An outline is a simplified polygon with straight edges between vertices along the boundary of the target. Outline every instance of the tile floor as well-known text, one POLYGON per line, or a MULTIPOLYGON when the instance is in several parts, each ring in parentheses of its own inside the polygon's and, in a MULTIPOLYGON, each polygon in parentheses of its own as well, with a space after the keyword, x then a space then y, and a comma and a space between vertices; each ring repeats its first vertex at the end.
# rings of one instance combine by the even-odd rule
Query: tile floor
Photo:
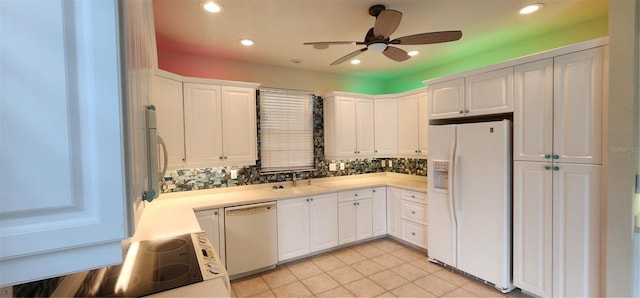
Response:
POLYGON ((503 294, 488 286, 428 261, 424 252, 403 244, 390 238, 383 238, 280 265, 276 269, 232 281, 232 297, 515 297, 529 297, 517 290, 507 294, 503 294))

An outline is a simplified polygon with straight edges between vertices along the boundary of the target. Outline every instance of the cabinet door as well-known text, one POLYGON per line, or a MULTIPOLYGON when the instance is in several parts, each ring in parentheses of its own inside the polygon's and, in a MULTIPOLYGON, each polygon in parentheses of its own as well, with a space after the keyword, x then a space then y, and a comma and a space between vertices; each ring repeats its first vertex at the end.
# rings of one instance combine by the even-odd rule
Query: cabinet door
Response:
POLYGON ((168 155, 168 162, 167 169, 172 170, 184 168, 185 157, 183 97, 182 83, 162 76, 155 75, 153 80, 152 93, 150 100, 151 104, 156 105, 157 125, 158 133, 162 138, 166 146, 168 155))
POLYGON ((372 99, 356 98, 356 133, 357 133, 356 140, 357 141, 356 152, 358 158, 369 158, 373 157, 374 153, 374 105, 372 99))
POLYGON ((398 152, 398 122, 397 99, 394 98, 390 99, 376 99, 374 102, 374 132, 375 134, 374 139, 375 145, 374 156, 378 158, 388 158, 397 156, 398 152))
POLYGON ((552 181, 553 171, 544 167, 550 167, 550 163, 536 162, 524 162, 514 161, 513 192, 513 280, 515 286, 541 297, 552 297, 552 240, 553 207, 552 192, 552 181))
MULTIPOLYGON (((119 11, 113 1, 44 1, 36 3, 25 1, 3 1, 0 5, 0 24, 2 39, 0 78, 0 253, 0 287, 72 273, 122 262, 121 240, 127 238, 127 214, 134 202, 141 203, 141 191, 134 197, 126 198, 125 179, 146 178, 142 175, 124 177, 124 173, 130 170, 125 163, 125 155, 145 145, 144 107, 148 104, 149 70, 133 65, 121 70, 118 24, 119 11), (122 97, 121 71, 131 70, 130 79, 138 72, 145 75, 138 78, 138 89, 130 91, 131 98, 122 97), (133 143, 122 144, 123 121, 132 120, 130 134, 141 137, 133 143), (132 108, 127 116, 122 113, 122 105, 132 108)), ((146 172, 146 162, 135 170, 146 172)), ((146 154, 138 157, 146 160, 146 154)))
POLYGON ((338 204, 339 230, 339 243, 340 245, 352 242, 356 240, 356 201, 346 201, 338 204))
POLYGON ((277 201, 278 210, 277 215, 278 237, 278 261, 282 261, 306 254, 310 252, 309 240, 310 220, 308 198, 297 198, 277 201))
POLYGON ((225 164, 234 165, 250 165, 255 164, 256 158, 257 143, 256 134, 256 100, 255 89, 249 88, 223 86, 221 89, 222 94, 221 98, 222 106, 222 155, 225 164))
POLYGON ((601 166, 597 165, 555 164, 558 168, 553 175, 553 261, 553 297, 590 297, 600 295, 600 217, 601 195, 600 191, 601 177, 601 166))
POLYGON ((603 93, 603 48, 597 48, 556 57, 554 61, 554 154, 558 156, 560 162, 601 164, 603 93))
POLYGON ((418 141, 419 131, 418 125, 419 127, 418 95, 416 94, 404 96, 398 99, 398 152, 399 156, 408 157, 415 157, 418 153, 419 139, 418 141))
POLYGON ((190 168, 207 167, 211 167, 221 162, 223 156, 222 151, 222 116, 220 87, 215 85, 183 83, 184 103, 185 144, 186 162, 186 167, 190 168))
POLYGON ((311 198, 310 207, 310 252, 313 252, 334 247, 338 245, 338 211, 337 194, 333 193, 333 194, 320 195, 311 198))
POLYGON ((465 82, 463 78, 453 80, 434 84, 428 86, 429 109, 428 107, 429 119, 442 119, 460 117, 464 115, 465 105, 465 99, 464 95, 465 89, 465 82))
POLYGON ((513 68, 509 67, 476 75, 470 76, 465 79, 465 85, 466 87, 465 96, 466 101, 465 116, 472 116, 513 112, 513 68))
POLYGON ((429 125, 428 108, 428 92, 418 93, 418 157, 423 158, 427 158, 428 152, 428 129, 429 125))
POLYGON ((372 236, 378 236, 383 235, 387 233, 387 208, 386 191, 386 187, 378 187, 373 189, 372 190, 373 194, 372 195, 372 236))
POLYGON ((513 159, 524 161, 550 161, 553 151, 553 59, 547 59, 526 64, 515 67, 515 93, 513 133, 513 159))
POLYGON ((360 240, 369 238, 373 236, 373 217, 372 219, 373 212, 373 208, 372 199, 370 198, 356 201, 355 215, 356 219, 356 239, 360 240))
POLYGON ((400 222, 400 214, 401 190, 396 188, 388 187, 387 190, 387 233, 392 236, 402 238, 402 234, 400 222))
POLYGON ((328 97, 325 101, 325 153, 326 157, 331 159, 338 158, 354 157, 356 149, 356 122, 355 115, 356 111, 355 98, 349 97, 336 96, 334 97, 328 97))
POLYGON ((215 208, 217 209, 212 209, 200 211, 195 212, 195 214, 201 229, 205 232, 207 238, 211 243, 221 259, 223 258, 220 251, 220 237, 219 222, 220 218, 219 213, 219 209, 215 208))

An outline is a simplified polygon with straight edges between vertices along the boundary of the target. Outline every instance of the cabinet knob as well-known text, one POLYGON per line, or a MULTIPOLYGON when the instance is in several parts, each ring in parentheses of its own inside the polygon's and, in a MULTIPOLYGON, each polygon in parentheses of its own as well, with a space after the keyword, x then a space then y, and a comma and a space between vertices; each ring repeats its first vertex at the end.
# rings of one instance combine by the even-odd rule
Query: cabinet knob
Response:
POLYGON ((219 156, 219 159, 222 160, 223 158, 223 156, 219 156))
POLYGON ((543 168, 545 168, 545 170, 551 170, 551 166, 547 165, 543 168))
POLYGON ((356 206, 356 202, 353 202, 353 206, 356 206))
POLYGON ((359 195, 357 193, 353 195, 356 197, 359 195))
POLYGON ((225 161, 228 157, 226 156, 224 156, 225 161))
POLYGON ((218 211, 214 211, 214 215, 218 215, 218 211))
POLYGON ((550 159, 551 157, 551 155, 549 154, 545 154, 544 157, 546 159, 550 159))
POLYGON ((553 159, 559 159, 559 155, 555 154, 553 155, 553 159))
POLYGON ((411 195, 412 198, 415 198, 415 195, 411 195))
POLYGON ((375 193, 377 191, 374 189, 371 191, 375 193))
POLYGON ((469 113, 469 110, 465 110, 465 113, 469 113))
POLYGON ((463 114, 465 112, 461 110, 460 109, 459 114, 463 114))
POLYGON ((378 150, 374 150, 374 153, 378 153, 378 150))
POLYGON ((415 236, 415 232, 411 232, 412 235, 415 236))
POLYGON ((555 171, 559 171, 560 168, 558 166, 554 166, 553 169, 555 171))
POLYGON ((360 205, 359 202, 355 203, 359 206, 360 205))
POLYGON ((312 198, 310 198, 310 200, 312 203, 314 199, 312 198))
POLYGON ((308 199, 307 197, 306 202, 309 202, 309 198, 308 199))
POLYGON ((415 211, 411 211, 412 214, 415 214, 415 211))

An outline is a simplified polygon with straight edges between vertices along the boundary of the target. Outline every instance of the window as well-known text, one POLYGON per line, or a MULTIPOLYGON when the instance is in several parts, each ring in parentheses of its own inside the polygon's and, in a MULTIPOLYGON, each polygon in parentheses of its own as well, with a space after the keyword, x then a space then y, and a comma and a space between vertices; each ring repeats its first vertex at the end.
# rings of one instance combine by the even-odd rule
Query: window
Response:
POLYGON ((288 171, 310 169, 314 169, 313 122, 313 96, 310 92, 276 89, 259 89, 260 120, 261 168, 263 172, 288 171))

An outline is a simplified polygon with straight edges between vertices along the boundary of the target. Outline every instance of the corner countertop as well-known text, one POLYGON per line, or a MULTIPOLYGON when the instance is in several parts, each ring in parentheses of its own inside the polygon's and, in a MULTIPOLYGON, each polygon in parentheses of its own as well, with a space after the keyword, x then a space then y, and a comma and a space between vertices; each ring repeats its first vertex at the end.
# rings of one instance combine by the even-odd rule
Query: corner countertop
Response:
POLYGON ((159 198, 150 203, 145 203, 145 208, 136 228, 136 232, 130 241, 138 241, 171 236, 200 231, 200 227, 194 212, 203 210, 285 199, 323 194, 372 187, 387 186, 422 192, 427 192, 427 177, 394 173, 375 173, 358 175, 314 179, 298 181, 298 186, 293 186, 292 182, 274 183, 184 192, 161 194, 159 198), (283 185, 284 189, 273 189, 274 186, 283 185))

